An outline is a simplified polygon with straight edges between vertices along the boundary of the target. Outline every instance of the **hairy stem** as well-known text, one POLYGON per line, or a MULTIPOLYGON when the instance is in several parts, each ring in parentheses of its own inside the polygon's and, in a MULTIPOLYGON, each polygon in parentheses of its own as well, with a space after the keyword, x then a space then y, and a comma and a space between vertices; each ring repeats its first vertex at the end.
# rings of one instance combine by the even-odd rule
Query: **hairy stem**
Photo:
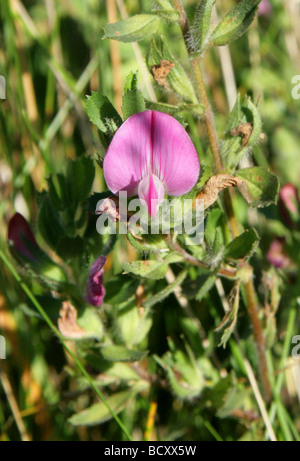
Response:
MULTIPOLYGON (((245 291, 247 302, 247 308, 252 324, 257 347, 261 374, 262 383, 266 400, 271 401, 271 388, 268 373, 268 369, 265 351, 265 340, 262 325, 259 316, 259 306, 253 281, 251 280, 244 284, 245 291)), ((223 171, 223 165, 219 147, 219 143, 210 102, 208 97, 201 67, 201 63, 199 58, 193 58, 191 62, 199 96, 205 107, 205 124, 207 129, 208 137, 217 172, 220 173, 223 171)), ((240 234, 239 225, 234 212, 230 190, 224 190, 224 203, 230 229, 233 238, 235 238, 240 234)), ((188 53, 191 54, 191 52, 188 41, 189 31, 189 26, 187 17, 182 4, 181 0, 172 0, 174 7, 180 12, 181 16, 180 25, 188 53)))

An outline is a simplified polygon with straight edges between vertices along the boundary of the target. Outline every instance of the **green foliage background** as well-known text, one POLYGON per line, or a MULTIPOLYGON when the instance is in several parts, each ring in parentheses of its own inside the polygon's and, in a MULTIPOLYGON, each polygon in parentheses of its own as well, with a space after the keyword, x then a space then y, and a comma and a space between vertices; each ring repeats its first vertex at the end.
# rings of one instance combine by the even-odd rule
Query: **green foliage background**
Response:
MULTIPOLYGON (((0 440, 127 440, 126 436, 109 411, 96 397, 93 386, 98 388, 134 440, 267 440, 269 435, 257 404, 244 362, 246 356, 260 381, 254 340, 242 292, 237 321, 239 338, 231 336, 225 348, 219 347, 222 333, 216 331, 224 317, 222 289, 226 300, 232 289, 233 283, 225 278, 221 289, 215 283, 215 273, 184 265, 180 257, 158 266, 155 261, 146 281, 119 274, 123 271, 136 273, 136 260, 165 245, 164 241, 147 242, 148 248, 139 248, 135 240, 103 238, 95 230, 96 217, 87 213, 86 199, 94 192, 105 192, 106 188, 100 164, 112 133, 121 121, 114 112, 114 124, 104 124, 88 111, 91 119, 99 129, 91 124, 86 113, 87 96, 98 90, 112 102, 121 115, 121 94, 126 83, 125 102, 135 96, 136 111, 153 106, 145 78, 143 62, 149 63, 163 51, 179 60, 176 69, 182 83, 185 75, 193 80, 180 30, 170 17, 159 24, 155 44, 150 36, 137 44, 143 58, 139 59, 131 44, 102 39, 108 19, 105 0, 0 0, 0 74, 6 77, 8 98, 0 103, 0 248, 7 256, 7 223, 16 210, 28 219, 41 246, 68 277, 58 285, 57 272, 38 276, 31 270, 21 270, 20 275, 35 297, 35 302, 29 298, 4 264, 0 268, 0 334, 7 339, 7 361, 0 361, 0 440), (82 344, 67 343, 92 377, 92 383, 85 378, 36 308, 37 301, 52 322, 56 326, 65 292, 78 309, 79 323, 90 335, 82 344), (106 302, 98 311, 86 307, 82 299, 89 266, 100 253, 109 255, 105 275, 106 302), (128 75, 139 70, 138 86, 145 99, 133 95, 136 87, 128 75), (179 285, 189 305, 185 309, 174 294, 179 285), (164 280, 170 262, 176 280, 164 280), (155 422, 151 424, 149 414, 157 406, 155 422), (9 388, 13 392, 16 408, 7 396, 9 388), (159 42, 159 35, 166 38, 169 49, 159 42)), ((281 185, 291 181, 299 189, 300 101, 292 98, 292 78, 299 73, 300 51, 299 18, 292 17, 285 1, 272 0, 273 11, 270 17, 259 17, 244 36, 230 45, 233 77, 228 70, 228 55, 221 66, 220 48, 211 48, 204 61, 216 124, 229 170, 237 166, 226 154, 233 147, 227 131, 237 125, 228 126, 228 102, 225 84, 236 85, 241 95, 242 110, 246 121, 250 103, 245 96, 250 96, 261 117, 263 137, 252 139, 252 150, 242 151, 244 166, 268 168, 279 177, 281 185)), ((300 294, 299 263, 300 245, 299 230, 285 224, 276 205, 251 210, 240 195, 236 194, 234 208, 239 221, 247 232, 246 244, 254 271, 254 279, 262 308, 261 317, 267 341, 267 358, 273 398, 266 408, 278 440, 300 440, 299 365, 291 360, 292 338, 299 333, 299 310, 300 294), (270 267, 265 255, 274 237, 284 237, 291 264, 288 270, 280 271, 270 267)), ((183 91, 175 78, 170 77, 168 91, 157 85, 148 73, 152 88, 167 111, 176 104, 176 116, 186 126, 199 154, 203 171, 209 176, 212 157, 202 119, 203 108, 198 103, 191 83, 183 91)), ((206 225, 208 261, 213 270, 219 256, 238 260, 240 248, 226 246, 228 239, 220 200, 211 210, 206 225)), ((123 2, 129 16, 150 13, 152 2, 129 0, 123 2)), ((223 17, 236 1, 218 1, 218 15, 223 17)), ((197 1, 184 2, 190 21, 195 20, 197 1)), ((233 307, 225 327, 229 337, 235 312, 233 307)), ((126 119, 131 114, 123 99, 123 115, 126 119)), ((107 101, 100 100, 108 118, 107 101)), ((199 248, 193 255, 201 260, 202 254, 199 248)), ((200 45, 192 35, 191 47, 200 45)))

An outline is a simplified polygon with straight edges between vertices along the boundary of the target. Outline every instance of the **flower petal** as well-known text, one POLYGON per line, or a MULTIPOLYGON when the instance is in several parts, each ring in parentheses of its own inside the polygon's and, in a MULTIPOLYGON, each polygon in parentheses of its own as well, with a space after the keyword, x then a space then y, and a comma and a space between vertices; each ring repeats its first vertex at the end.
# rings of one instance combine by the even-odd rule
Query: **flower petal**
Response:
POLYGON ((141 180, 138 189, 138 194, 142 205, 146 207, 150 216, 155 217, 157 213, 159 205, 163 202, 165 193, 164 187, 160 180, 153 174, 149 174, 141 180))
MULTIPOLYGON (((39 248, 33 233, 26 220, 20 213, 16 213, 10 220, 8 226, 8 240, 12 241, 14 246, 13 246, 12 250, 15 249, 24 257, 33 261, 36 259, 32 252, 28 247, 28 243, 32 244, 32 248, 39 248)), ((15 254, 16 258, 19 255, 15 254)))
POLYGON ((200 164, 197 152, 193 144, 184 128, 176 119, 169 115, 161 112, 152 111, 152 171, 163 183, 167 194, 174 196, 180 196, 190 191, 197 183, 200 173, 200 164))
POLYGON ((134 115, 128 118, 117 131, 109 146, 107 153, 104 159, 103 169, 106 182, 109 189, 114 193, 121 191, 127 191, 129 196, 136 194, 138 185, 140 181, 147 173, 150 165, 151 155, 151 111, 146 111, 134 115))
POLYGON ((145 111, 134 115, 128 118, 116 133, 108 149, 103 166, 105 179, 110 190, 115 193, 125 189, 129 195, 134 195, 137 191, 139 182, 151 172, 164 183, 164 187, 169 195, 178 196, 183 195, 193 188, 197 181, 200 173, 200 165, 197 152, 184 128, 175 118, 165 113, 154 111, 145 111))

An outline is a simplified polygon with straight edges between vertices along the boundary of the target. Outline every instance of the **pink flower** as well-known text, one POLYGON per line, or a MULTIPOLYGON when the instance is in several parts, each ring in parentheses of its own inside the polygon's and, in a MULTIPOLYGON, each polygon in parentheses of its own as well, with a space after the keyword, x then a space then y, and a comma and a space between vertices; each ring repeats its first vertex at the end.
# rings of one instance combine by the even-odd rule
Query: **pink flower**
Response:
POLYGON ((8 240, 13 243, 13 247, 11 249, 14 257, 18 258, 22 256, 32 261, 36 261, 36 257, 34 255, 34 250, 39 248, 33 233, 28 224, 25 218, 21 214, 17 213, 10 219, 8 226, 8 240))
POLYGON ((291 183, 287 183, 281 188, 279 196, 279 207, 283 218, 290 227, 295 227, 295 221, 299 220, 299 203, 300 203, 297 190, 295 186, 291 183))
POLYGON ((100 256, 92 265, 90 270, 88 279, 86 285, 86 294, 85 298, 88 303, 94 306, 99 306, 102 304, 105 293, 105 289, 103 285, 103 280, 104 266, 106 262, 107 258, 104 256, 100 256))
POLYGON ((272 12, 272 6, 270 2, 270 0, 262 0, 259 6, 258 11, 258 15, 265 16, 270 16, 270 15, 272 12))
POLYGON ((180 123, 170 115, 160 112, 151 110, 139 113, 128 118, 116 133, 108 149, 103 165, 105 180, 110 190, 115 194, 125 190, 131 196, 138 194, 142 205, 146 207, 151 217, 156 217, 159 205, 163 202, 165 194, 173 196, 181 196, 190 191, 196 185, 200 172, 200 164, 197 152, 188 135, 180 123))
POLYGON ((272 242, 266 256, 269 263, 273 265, 274 267, 282 269, 287 267, 291 265, 291 261, 284 251, 284 240, 277 238, 272 241, 272 242))

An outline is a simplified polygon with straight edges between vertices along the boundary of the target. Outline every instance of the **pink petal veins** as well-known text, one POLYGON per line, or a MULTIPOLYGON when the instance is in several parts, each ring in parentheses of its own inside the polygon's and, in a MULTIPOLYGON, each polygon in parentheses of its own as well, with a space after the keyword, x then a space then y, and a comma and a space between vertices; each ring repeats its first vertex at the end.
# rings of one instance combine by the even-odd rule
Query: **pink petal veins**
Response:
POLYGON ((104 175, 109 189, 115 194, 121 191, 126 191, 130 195, 135 195, 139 189, 139 195, 147 205, 148 211, 155 214, 157 206, 151 207, 151 197, 157 195, 158 204, 161 199, 162 189, 158 182, 163 183, 163 187, 166 193, 172 196, 180 196, 190 191, 196 185, 200 172, 200 165, 197 152, 185 130, 179 122, 170 115, 155 111, 145 111, 134 115, 128 118, 115 134, 104 160, 104 175), (138 186, 143 179, 144 181, 140 187, 138 186))
POLYGON ((155 217, 157 213, 159 206, 164 200, 165 190, 163 185, 159 179, 153 174, 149 174, 140 181, 138 189, 138 194, 142 205, 146 207, 150 216, 155 217))

